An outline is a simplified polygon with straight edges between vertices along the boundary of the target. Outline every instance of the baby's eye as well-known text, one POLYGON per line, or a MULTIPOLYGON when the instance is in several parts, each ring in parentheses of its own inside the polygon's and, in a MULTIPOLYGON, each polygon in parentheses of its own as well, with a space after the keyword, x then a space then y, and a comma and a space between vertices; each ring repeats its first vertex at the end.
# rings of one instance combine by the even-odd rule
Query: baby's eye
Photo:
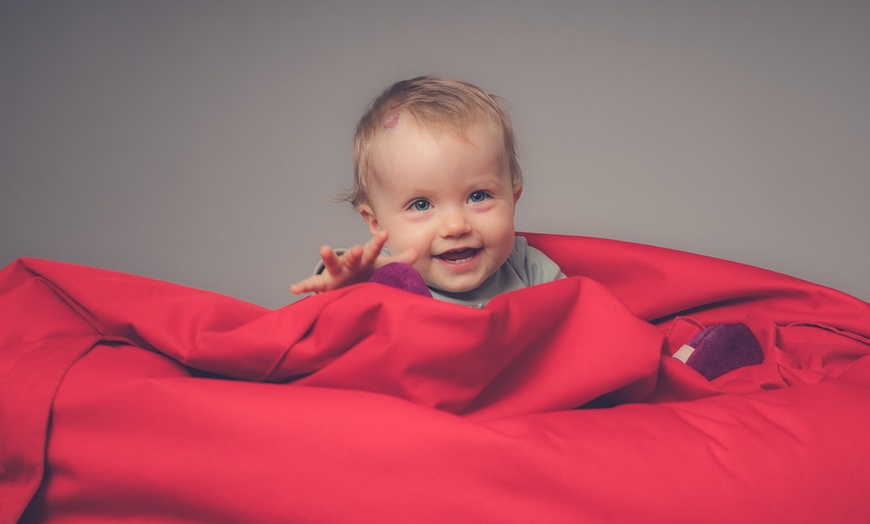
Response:
POLYGON ((410 208, 416 211, 426 211, 430 209, 431 205, 428 201, 422 199, 418 199, 411 203, 410 208))
POLYGON ((469 202, 474 203, 479 203, 484 201, 490 195, 485 191, 474 191, 469 197, 469 202))

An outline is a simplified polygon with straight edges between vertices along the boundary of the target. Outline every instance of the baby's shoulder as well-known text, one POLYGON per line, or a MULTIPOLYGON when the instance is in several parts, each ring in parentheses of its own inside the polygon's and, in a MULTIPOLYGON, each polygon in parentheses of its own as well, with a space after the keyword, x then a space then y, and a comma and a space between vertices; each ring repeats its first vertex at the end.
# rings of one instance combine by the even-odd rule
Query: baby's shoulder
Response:
POLYGON ((565 277, 558 265, 554 262, 541 251, 529 245, 527 239, 521 236, 516 236, 513 249, 506 263, 516 272, 525 285, 529 286, 553 281, 565 277))

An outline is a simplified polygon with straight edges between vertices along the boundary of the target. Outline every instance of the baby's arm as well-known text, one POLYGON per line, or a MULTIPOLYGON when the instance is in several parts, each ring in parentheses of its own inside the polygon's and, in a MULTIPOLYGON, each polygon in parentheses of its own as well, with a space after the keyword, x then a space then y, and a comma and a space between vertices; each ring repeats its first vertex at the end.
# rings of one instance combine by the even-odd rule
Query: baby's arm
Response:
POLYGON ((320 273, 293 284, 290 288, 291 293, 298 294, 312 292, 317 293, 331 290, 368 280, 374 270, 388 263, 395 262, 411 264, 416 261, 418 255, 413 248, 394 256, 386 257, 379 255, 388 237, 384 230, 376 234, 363 246, 358 245, 351 248, 339 255, 328 245, 321 246, 320 253, 325 269, 320 273))

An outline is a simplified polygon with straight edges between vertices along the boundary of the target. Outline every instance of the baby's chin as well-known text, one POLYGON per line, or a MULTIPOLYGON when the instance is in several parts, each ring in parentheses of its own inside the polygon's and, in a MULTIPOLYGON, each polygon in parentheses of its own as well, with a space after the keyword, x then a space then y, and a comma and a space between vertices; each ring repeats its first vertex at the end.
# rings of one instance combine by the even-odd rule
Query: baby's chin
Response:
POLYGON ((454 286, 447 286, 436 284, 428 284, 427 282, 427 286, 436 290, 442 292, 450 294, 461 294, 469 292, 474 290, 481 286, 480 285, 472 286, 464 286, 460 287, 454 286))
POLYGON ((473 291, 483 285, 489 277, 489 276, 481 280, 463 283, 459 282, 448 282, 440 281, 436 282, 423 278, 427 286, 439 291, 451 294, 460 294, 473 291))

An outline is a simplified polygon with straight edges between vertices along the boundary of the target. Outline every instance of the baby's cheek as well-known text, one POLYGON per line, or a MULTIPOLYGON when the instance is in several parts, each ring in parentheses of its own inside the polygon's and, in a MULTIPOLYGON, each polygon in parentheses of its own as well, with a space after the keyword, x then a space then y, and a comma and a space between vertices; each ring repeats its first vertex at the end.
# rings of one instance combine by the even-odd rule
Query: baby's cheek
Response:
POLYGON ((514 248, 515 240, 515 231, 512 229, 506 229, 502 234, 500 243, 499 254, 502 260, 502 263, 506 261, 509 257, 514 248))
POLYGON ((412 266, 421 276, 427 285, 435 285, 431 280, 430 269, 431 271, 431 260, 423 257, 419 257, 418 259, 412 266))

